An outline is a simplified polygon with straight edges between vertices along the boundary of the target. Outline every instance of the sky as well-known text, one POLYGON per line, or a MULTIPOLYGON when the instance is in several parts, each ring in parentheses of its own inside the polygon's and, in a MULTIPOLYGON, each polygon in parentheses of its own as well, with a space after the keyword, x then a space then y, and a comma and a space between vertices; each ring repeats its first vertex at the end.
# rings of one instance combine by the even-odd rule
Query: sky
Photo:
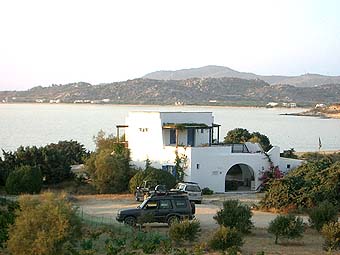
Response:
POLYGON ((0 0, 0 90, 24 90, 37 86, 47 86, 82 81, 96 84, 133 79, 158 70, 174 70, 212 65, 226 66, 236 70, 265 75, 275 74, 286 75, 298 75, 306 73, 318 73, 328 75, 340 75, 340 0, 205 0, 99 0, 95 1, 79 0, 0 0))

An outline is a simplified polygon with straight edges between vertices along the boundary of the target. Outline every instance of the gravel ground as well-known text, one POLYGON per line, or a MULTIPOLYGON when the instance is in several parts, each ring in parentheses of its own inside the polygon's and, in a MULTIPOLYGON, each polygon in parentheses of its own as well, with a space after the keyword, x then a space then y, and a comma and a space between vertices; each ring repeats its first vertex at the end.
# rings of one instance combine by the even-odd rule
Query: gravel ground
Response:
MULTIPOLYGON (((89 215, 114 219, 119 209, 128 208, 135 208, 140 204, 134 201, 132 195, 98 196, 83 196, 77 197, 77 206, 79 206, 80 210, 89 215)), ((261 198, 261 194, 253 193, 231 193, 229 194, 219 194, 205 197, 203 203, 196 205, 196 218, 200 221, 202 229, 210 230, 215 229, 217 225, 213 218, 213 217, 220 208, 224 200, 233 199, 238 199, 242 202, 250 205, 258 203, 261 198)), ((255 227, 260 228, 267 228, 270 221, 274 219, 278 214, 266 212, 254 211, 252 219, 255 227)), ((307 217, 302 216, 303 220, 307 222, 307 217)))

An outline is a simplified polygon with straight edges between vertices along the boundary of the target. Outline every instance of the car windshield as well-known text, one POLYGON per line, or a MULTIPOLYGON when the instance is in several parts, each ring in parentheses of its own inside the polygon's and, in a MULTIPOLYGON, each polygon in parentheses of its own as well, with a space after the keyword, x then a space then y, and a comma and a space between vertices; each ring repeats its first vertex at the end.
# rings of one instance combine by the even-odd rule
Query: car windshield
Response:
POLYGON ((186 188, 186 191, 195 192, 201 192, 201 190, 199 186, 192 185, 188 185, 186 188))

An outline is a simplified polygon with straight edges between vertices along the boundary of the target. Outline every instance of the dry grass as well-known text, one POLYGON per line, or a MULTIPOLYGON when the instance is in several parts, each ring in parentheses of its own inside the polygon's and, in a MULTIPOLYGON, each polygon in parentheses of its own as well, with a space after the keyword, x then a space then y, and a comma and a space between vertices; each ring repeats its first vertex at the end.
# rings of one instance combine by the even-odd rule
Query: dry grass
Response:
POLYGON ((83 201, 91 199, 100 200, 134 200, 134 195, 132 194, 126 193, 128 194, 106 194, 88 195, 77 195, 73 196, 78 200, 80 201, 84 200, 83 201))
MULTIPOLYGON (((322 250, 323 240, 320 234, 316 231, 311 229, 307 229, 302 239, 298 240, 279 240, 279 244, 277 245, 274 244, 274 237, 268 233, 266 229, 256 228, 253 229, 251 234, 245 236, 244 240, 245 242, 241 249, 242 251, 242 255, 251 255, 256 254, 263 251, 265 255, 317 255, 330 254, 322 250)), ((207 242, 212 237, 214 230, 202 232, 201 242, 207 242)), ((219 254, 217 253, 212 253, 212 252, 208 254, 219 254)), ((340 253, 331 253, 334 254, 340 254, 340 253)))

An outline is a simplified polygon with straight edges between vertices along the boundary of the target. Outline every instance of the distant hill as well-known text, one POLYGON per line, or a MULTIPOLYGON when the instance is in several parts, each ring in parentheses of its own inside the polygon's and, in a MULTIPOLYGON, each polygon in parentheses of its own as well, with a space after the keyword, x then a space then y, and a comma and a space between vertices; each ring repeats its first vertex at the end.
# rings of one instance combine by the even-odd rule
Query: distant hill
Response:
POLYGON ((322 103, 326 104, 339 102, 340 94, 340 83, 336 84, 324 85, 316 87, 296 87, 289 85, 271 85, 261 80, 257 79, 250 80, 246 79, 222 77, 224 78, 194 78, 183 80, 169 80, 137 79, 99 85, 92 85, 84 82, 61 85, 53 85, 49 87, 35 87, 26 91, 8 91, 0 92, 0 102, 37 102, 86 103, 103 103, 126 104, 148 104, 171 105, 177 103, 182 104, 209 105, 231 105, 254 106, 264 106, 269 102, 291 102, 296 103, 300 106, 310 106, 318 103, 322 103))
POLYGON ((298 87, 311 87, 323 85, 328 84, 333 84, 340 83, 340 76, 325 76, 317 74, 306 74, 298 76, 282 76, 276 75, 268 76, 258 75, 253 73, 241 72, 232 69, 227 67, 210 65, 208 66, 197 68, 185 69, 173 71, 158 71, 147 74, 143 77, 148 79, 167 80, 180 80, 194 78, 214 78, 231 77, 245 79, 260 79, 272 85, 282 84, 286 84, 291 85, 298 87))

